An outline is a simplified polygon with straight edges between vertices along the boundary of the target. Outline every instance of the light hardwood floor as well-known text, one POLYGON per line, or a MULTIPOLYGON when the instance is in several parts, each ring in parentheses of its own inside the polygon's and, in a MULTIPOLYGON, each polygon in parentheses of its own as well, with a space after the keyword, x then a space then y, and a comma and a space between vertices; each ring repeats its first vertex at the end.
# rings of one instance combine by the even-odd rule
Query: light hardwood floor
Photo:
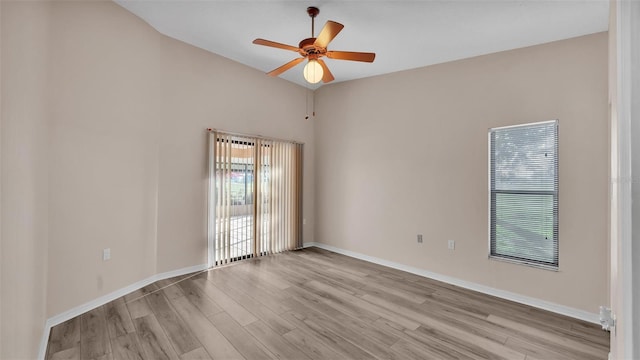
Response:
POLYGON ((52 328, 47 351, 47 359, 154 359, 488 359, 607 359, 610 336, 595 325, 431 280, 418 276, 315 248, 309 248, 241 262, 201 273, 157 282, 52 328))

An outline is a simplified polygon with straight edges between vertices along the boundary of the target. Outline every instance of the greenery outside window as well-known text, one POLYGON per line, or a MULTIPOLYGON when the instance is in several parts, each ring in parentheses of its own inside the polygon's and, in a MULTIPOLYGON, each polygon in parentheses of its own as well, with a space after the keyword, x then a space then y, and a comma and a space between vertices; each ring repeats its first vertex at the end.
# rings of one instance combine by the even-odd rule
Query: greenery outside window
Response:
POLYGON ((490 163, 490 257, 543 267, 557 269, 559 265, 558 236, 558 121, 555 120, 537 123, 489 129, 490 163))

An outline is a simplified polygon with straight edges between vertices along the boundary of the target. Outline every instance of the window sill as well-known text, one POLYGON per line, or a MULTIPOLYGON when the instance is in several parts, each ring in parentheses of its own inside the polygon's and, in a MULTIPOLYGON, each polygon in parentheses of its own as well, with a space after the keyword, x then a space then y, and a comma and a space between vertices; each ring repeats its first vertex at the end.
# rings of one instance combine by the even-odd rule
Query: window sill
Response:
POLYGON ((559 267, 530 262, 522 260, 511 259, 502 257, 489 255, 489 260, 493 260, 497 261, 504 262, 532 267, 550 271, 559 272, 559 267))

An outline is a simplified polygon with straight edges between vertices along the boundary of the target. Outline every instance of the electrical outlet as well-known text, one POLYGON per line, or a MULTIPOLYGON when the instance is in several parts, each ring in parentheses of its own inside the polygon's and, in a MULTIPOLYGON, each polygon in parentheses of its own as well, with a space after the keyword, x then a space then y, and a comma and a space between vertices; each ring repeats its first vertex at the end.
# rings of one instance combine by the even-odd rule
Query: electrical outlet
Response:
POLYGON ((453 240, 448 240, 448 249, 450 250, 454 250, 455 248, 455 241, 453 240))
POLYGON ((419 243, 423 243, 423 236, 422 234, 418 234, 417 237, 417 242, 419 243))
POLYGON ((303 225, 306 225, 307 223, 307 222, 306 218, 303 218, 303 225))
POLYGON ((104 249, 103 250, 103 261, 107 261, 111 259, 111 250, 110 248, 106 248, 104 249))

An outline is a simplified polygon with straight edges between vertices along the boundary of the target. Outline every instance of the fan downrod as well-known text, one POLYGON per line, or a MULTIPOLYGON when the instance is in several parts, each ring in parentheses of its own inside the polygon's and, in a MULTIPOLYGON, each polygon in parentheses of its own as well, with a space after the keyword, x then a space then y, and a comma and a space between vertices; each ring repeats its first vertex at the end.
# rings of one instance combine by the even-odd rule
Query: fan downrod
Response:
POLYGON ((311 6, 307 8, 307 12, 310 17, 312 18, 312 27, 311 36, 312 38, 316 36, 314 35, 315 31, 315 18, 319 13, 319 9, 316 7, 311 6))

